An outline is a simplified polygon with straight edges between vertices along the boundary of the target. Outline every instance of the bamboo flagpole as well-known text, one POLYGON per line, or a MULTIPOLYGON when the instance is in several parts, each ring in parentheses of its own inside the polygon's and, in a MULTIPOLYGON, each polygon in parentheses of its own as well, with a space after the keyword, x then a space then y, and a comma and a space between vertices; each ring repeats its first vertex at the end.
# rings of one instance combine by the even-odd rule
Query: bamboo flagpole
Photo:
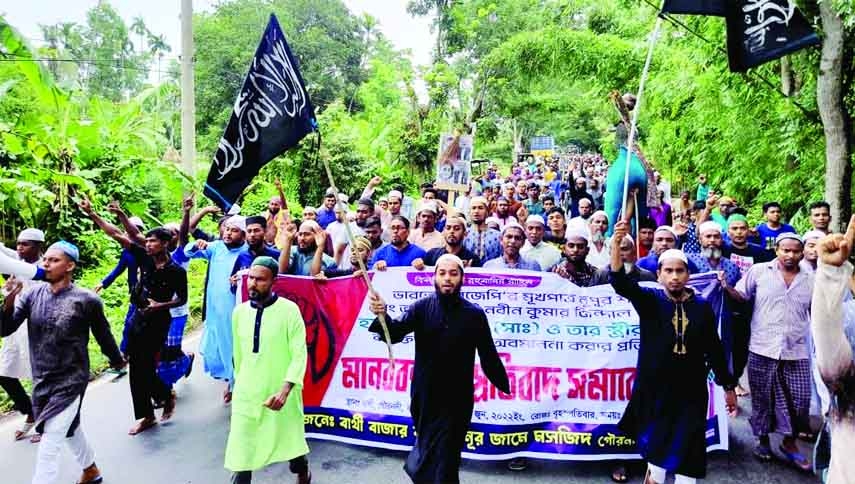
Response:
MULTIPOLYGON (((346 217, 347 212, 347 208, 339 197, 339 192, 334 180, 333 174, 327 159, 320 155, 321 135, 316 126, 317 135, 318 137, 316 155, 321 158, 326 172, 331 189, 335 197, 337 208, 345 213, 345 218, 344 227, 350 246, 355 249, 355 238, 351 229, 350 224, 346 217)), ((390 363, 390 370, 387 374, 387 378, 394 378, 393 373, 395 366, 395 361, 392 346, 391 338, 385 315, 378 315, 378 319, 382 327, 388 354, 388 358, 390 363)), ((362 259, 358 258, 358 266, 362 273, 363 279, 368 287, 369 295, 375 295, 377 294, 368 275, 368 269, 362 259)))
MULTIPOLYGON (((662 15, 659 14, 654 29, 649 41, 649 45, 645 63, 640 80, 638 93, 636 95, 636 100, 632 116, 630 129, 627 141, 627 155, 625 165, 625 173, 621 213, 625 216, 627 208, 628 198, 630 167, 635 140, 637 133, 637 123, 642 101, 645 85, 648 78, 654 49, 657 42, 663 21, 662 15)), ((637 205, 634 210, 638 211, 637 205)))

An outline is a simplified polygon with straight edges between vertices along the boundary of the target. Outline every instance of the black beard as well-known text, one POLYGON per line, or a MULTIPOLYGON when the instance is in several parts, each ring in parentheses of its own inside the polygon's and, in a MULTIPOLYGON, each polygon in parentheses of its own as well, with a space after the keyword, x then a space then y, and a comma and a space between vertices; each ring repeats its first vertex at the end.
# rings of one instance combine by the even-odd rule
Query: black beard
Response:
POLYGON ((442 293, 440 288, 438 284, 434 281, 434 285, 437 296, 441 302, 447 303, 457 301, 461 299, 461 294, 462 282, 456 286, 455 290, 450 294, 446 294, 442 293))
POLYGON ((224 244, 230 249, 232 249, 240 247, 244 244, 244 240, 239 240, 241 241, 235 241, 228 243, 224 244))

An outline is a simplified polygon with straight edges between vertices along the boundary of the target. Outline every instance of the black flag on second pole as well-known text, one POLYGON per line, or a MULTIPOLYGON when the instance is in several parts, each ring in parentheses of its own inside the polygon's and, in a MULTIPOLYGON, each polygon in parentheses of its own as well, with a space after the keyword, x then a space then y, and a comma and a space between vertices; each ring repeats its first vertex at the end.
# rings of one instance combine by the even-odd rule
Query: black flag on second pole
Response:
POLYGON ((266 163, 293 146, 316 129, 315 112, 296 62, 275 15, 271 14, 269 21, 234 105, 234 109, 223 136, 220 141, 204 189, 204 194, 226 211, 230 210, 243 191, 266 163))
POLYGON ((779 58, 791 53, 813 45, 820 44, 820 40, 807 20, 796 6, 794 0, 739 0, 729 2, 727 20, 728 53, 731 71, 743 72, 750 68, 779 58))

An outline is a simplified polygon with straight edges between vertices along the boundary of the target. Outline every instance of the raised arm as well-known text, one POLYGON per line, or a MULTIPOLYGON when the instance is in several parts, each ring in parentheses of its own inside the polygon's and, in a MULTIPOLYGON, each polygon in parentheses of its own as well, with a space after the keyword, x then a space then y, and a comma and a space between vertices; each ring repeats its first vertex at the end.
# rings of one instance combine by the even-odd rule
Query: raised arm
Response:
POLYGON ((131 240, 120 230, 114 225, 106 221, 97 214, 93 209, 90 200, 84 196, 82 200, 78 204, 80 209, 103 231, 109 236, 121 244, 123 248, 128 248, 131 244, 131 240))
POLYGON ((9 292, 5 299, 3 306, 2 314, 0 314, 0 336, 5 337, 14 333, 29 316, 29 306, 26 296, 19 296, 23 289, 23 284, 19 281, 8 281, 5 287, 9 292))
POLYGON ((195 192, 192 192, 183 200, 182 207, 183 212, 179 230, 179 239, 178 244, 181 248, 189 242, 189 235, 191 231, 190 224, 191 212, 195 204, 195 192))
POLYGON ((291 258, 291 247, 293 238, 295 234, 294 230, 288 230, 286 227, 286 232, 284 244, 281 250, 279 261, 279 274, 287 274, 290 266, 291 258))
POLYGON ((610 267, 609 282, 617 293, 631 301, 634 305, 646 297, 638 283, 628 277, 623 267, 623 263, 620 252, 620 246, 621 242, 626 235, 630 225, 624 220, 620 220, 615 226, 610 249, 610 267))
MULTIPOLYGON (((848 281, 852 274, 853 266, 847 261, 855 234, 855 216, 853 216, 845 236, 838 234, 828 236, 819 243, 818 247, 820 258, 816 274, 811 309, 811 328, 816 350, 816 361, 823 379, 828 383, 833 383, 853 369, 853 353, 843 328, 843 297, 848 287, 848 281)), ((844 304, 855 304, 851 299, 844 304)))
POLYGON ((117 201, 113 201, 108 204, 107 209, 109 212, 114 214, 125 229, 125 232, 128 238, 134 243, 145 246, 145 237, 136 226, 132 223, 127 215, 117 201))
POLYGON ((127 251, 123 251, 118 262, 111 272, 106 276, 105 276, 100 285, 100 289, 97 292, 101 289, 105 289, 109 287, 114 282, 116 278, 120 275, 127 269, 128 265, 128 258, 130 255, 127 251))

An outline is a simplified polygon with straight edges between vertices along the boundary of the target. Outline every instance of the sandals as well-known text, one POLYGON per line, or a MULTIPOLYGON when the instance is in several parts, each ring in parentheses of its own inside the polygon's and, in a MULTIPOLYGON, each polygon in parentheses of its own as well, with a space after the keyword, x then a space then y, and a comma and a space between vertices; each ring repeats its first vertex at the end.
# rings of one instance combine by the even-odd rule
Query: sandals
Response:
POLYGON ((799 452, 790 452, 786 450, 783 446, 779 446, 779 450, 785 457, 788 462, 798 469, 805 472, 809 472, 812 470, 812 466, 806 457, 799 452))
POLYGON ((16 442, 25 439, 29 433, 35 425, 35 421, 31 422, 25 422, 21 428, 15 432, 14 437, 16 442))
POLYGON ((625 483, 629 481, 629 476, 626 467, 623 465, 617 465, 613 470, 611 474, 611 478, 614 482, 619 483, 625 483))
POLYGON ((756 458, 762 462, 769 462, 772 460, 773 456, 771 449, 768 445, 760 444, 754 448, 753 454, 756 458))
POLYGON ((158 421, 153 417, 152 417, 142 419, 135 424, 128 432, 129 435, 134 436, 139 434, 157 425, 158 421))

